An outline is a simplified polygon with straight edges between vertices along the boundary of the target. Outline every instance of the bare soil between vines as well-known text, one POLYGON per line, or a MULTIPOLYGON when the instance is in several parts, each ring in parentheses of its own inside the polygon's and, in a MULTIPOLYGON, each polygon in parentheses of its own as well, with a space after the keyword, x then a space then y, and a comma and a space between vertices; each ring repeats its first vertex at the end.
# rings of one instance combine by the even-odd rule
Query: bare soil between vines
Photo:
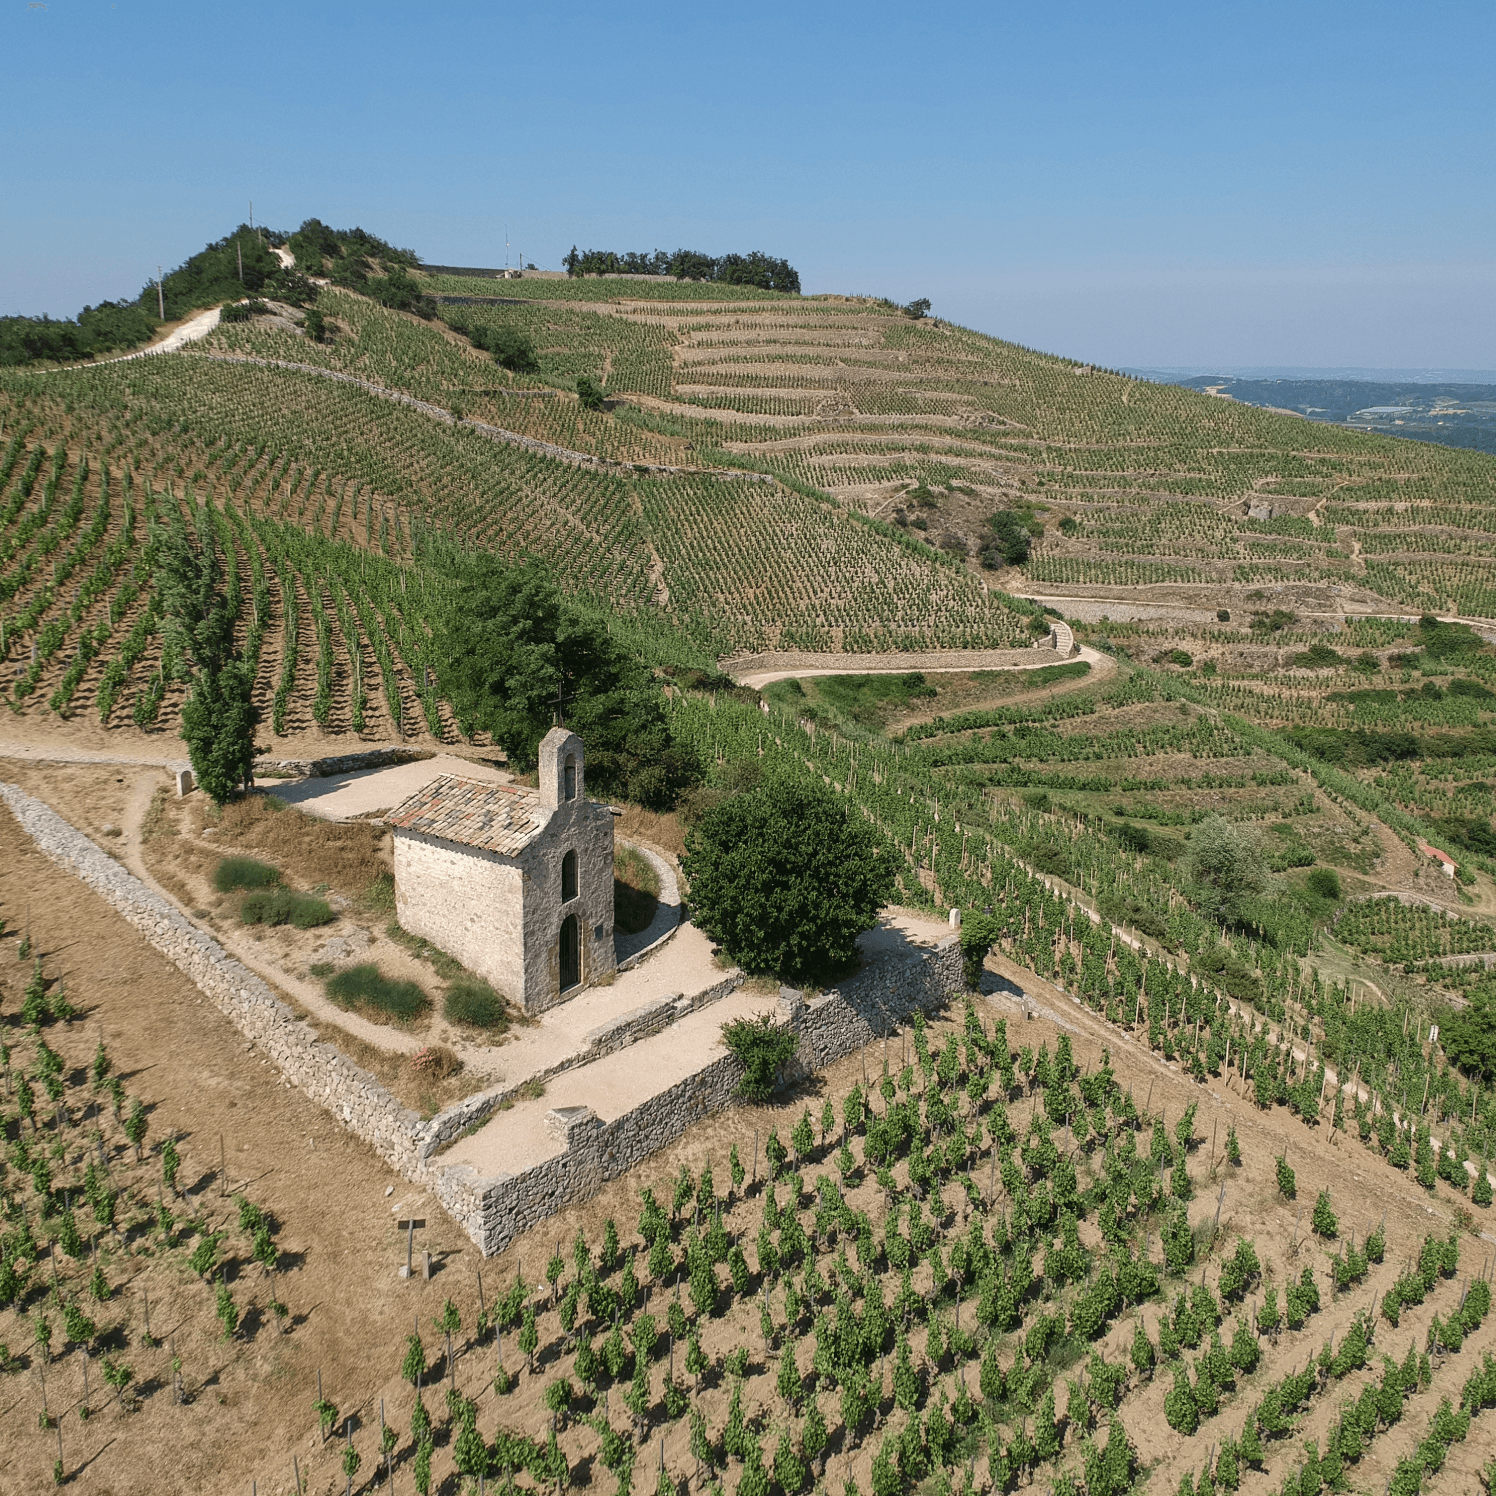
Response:
MULTIPOLYGON (((440 1347, 430 1324, 447 1296, 460 1307, 456 1385, 480 1404, 480 1422, 538 1433, 550 1420, 540 1401, 547 1383, 570 1370, 553 1309, 541 1314, 539 1368, 502 1399, 492 1389, 495 1347, 466 1344, 475 1320, 480 1266, 488 1300, 521 1269, 532 1284, 558 1241, 565 1250, 580 1228, 595 1248, 611 1215, 627 1247, 635 1235, 639 1188, 711 1162, 722 1190, 730 1145, 749 1163, 772 1125, 784 1136, 805 1104, 815 1113, 881 1064, 881 1046, 845 1060, 775 1107, 740 1107, 706 1121, 591 1201, 565 1210, 485 1264, 455 1226, 325 1114, 288 1087, 181 975, 87 890, 43 858, 7 816, 0 818, 0 909, 14 927, 27 916, 49 970, 64 969, 80 1020, 50 1039, 71 1064, 83 1064, 101 1032, 129 1089, 152 1105, 150 1142, 177 1128, 199 1209, 223 1217, 214 1176, 221 1132, 232 1184, 280 1217, 287 1264, 280 1289, 296 1320, 286 1337, 261 1324, 244 1342, 220 1342, 207 1288, 164 1261, 122 1263, 111 1276, 128 1280, 116 1301, 144 1397, 137 1413, 106 1406, 84 1425, 72 1410, 82 1386, 78 1352, 55 1363, 48 1380, 50 1406, 63 1408, 66 1463, 78 1491, 241 1490, 253 1477, 266 1492, 290 1491, 293 1452, 316 1492, 341 1489, 335 1445, 321 1446, 311 1412, 319 1367, 330 1399, 355 1417, 367 1484, 380 1405, 401 1431, 397 1483, 410 1481, 409 1392, 395 1374, 414 1315, 433 1361, 440 1347), (403 1247, 390 1206, 421 1214, 441 1269, 430 1283, 395 1278, 403 1247), (152 1293, 153 1330, 174 1335, 195 1397, 187 1407, 172 1406, 165 1352, 138 1344, 138 1289, 152 1293)), ((1017 1001, 999 994, 981 1002, 984 1018, 1007 1017, 1013 1044, 1055 1043, 1063 1024, 1082 1066, 1094 1066, 1107 1046, 1122 1086, 1174 1120, 1189 1101, 1199 1101, 1193 1220, 1208 1216, 1220 1183, 1205 1179, 1231 1120, 1242 1138, 1244 1167, 1224 1170, 1223 1244, 1239 1231, 1253 1239, 1275 1282, 1311 1263, 1321 1283, 1326 1249, 1299 1230, 1299 1253, 1288 1261, 1299 1206, 1276 1194, 1272 1156, 1286 1148, 1298 1175, 1299 1203, 1331 1188, 1346 1233, 1387 1211, 1388 1259, 1366 1282, 1281 1339, 1221 1416, 1190 1441, 1173 1435, 1162 1418, 1162 1380, 1131 1393, 1122 1414, 1156 1491, 1168 1496, 1182 1471, 1202 1464, 1207 1442, 1237 1428, 1253 1392, 1308 1356, 1392 1281, 1428 1230, 1448 1231, 1453 1200, 1442 1185, 1435 1201, 1356 1143, 1307 1129, 1281 1110, 1262 1114, 1232 1091, 1195 1086, 1028 972, 996 957, 991 964, 1044 1011, 1027 1022, 1017 1001)), ((32 1370, 0 1380, 11 1414, 0 1442, 0 1492, 42 1490, 56 1452, 55 1435, 38 1430, 39 1384, 32 1370)), ((751 1352, 744 1407, 765 1409, 765 1427, 786 1422, 757 1326, 757 1300, 738 1300, 704 1327, 703 1346, 714 1359, 740 1344, 751 1352)), ((1452 1390, 1491 1338, 1489 1328, 1469 1341, 1352 1473, 1356 1487, 1380 1485, 1403 1436, 1417 1437, 1439 1392, 1452 1390)), ((1455 1301, 1459 1283, 1443 1284, 1393 1332, 1382 1326, 1377 1347, 1402 1350, 1455 1301)), ((612 1479, 595 1464, 595 1435, 574 1426, 561 1435, 579 1487, 603 1492, 612 1479)), ((867 1491, 876 1435, 854 1448, 832 1447, 829 1490, 849 1475, 867 1491)), ((668 1466, 682 1476, 692 1469, 684 1420, 655 1429, 643 1463, 651 1473, 662 1430, 668 1466)), ((726 1226, 752 1244, 762 1207, 756 1191, 728 1211, 726 1226)), ((714 1431, 725 1420, 728 1378, 711 1375, 700 1402, 714 1431)), ((1441 1485, 1472 1473, 1483 1433, 1452 1450, 1441 1485)), ((1288 1450, 1276 1447, 1268 1475, 1247 1476, 1246 1496, 1263 1496, 1277 1485, 1288 1450)), ((1124 1315, 1098 1344, 1113 1361, 1124 1353, 1132 1325, 1124 1315)), ((881 1221, 882 1191, 864 1178, 848 1198, 881 1221)), ((947 1186, 948 1228, 963 1227, 964 1196, 947 1186)), ((803 1169, 806 1185, 835 1164, 819 1150, 803 1169)), ((1486 1245, 1467 1235, 1463 1268, 1478 1269, 1486 1245)), ((26 972, 17 962, 3 978, 9 1008, 26 972)), ((1317 1401, 1302 1434, 1340 1400, 1334 1393, 1317 1401)), ((13 1313, 4 1328, 13 1348, 30 1338, 13 1313)), ((450 1470, 450 1450, 438 1440, 437 1477, 450 1470)), ((503 1351, 510 1372, 522 1366, 511 1336, 503 1351)), ((248 1277, 233 1286, 249 1303, 259 1290, 248 1277)), ((1154 1335, 1161 1306, 1147 1305, 1143 1317, 1154 1335)), ((1020 1130, 1030 1101, 1011 1107, 1020 1130)))

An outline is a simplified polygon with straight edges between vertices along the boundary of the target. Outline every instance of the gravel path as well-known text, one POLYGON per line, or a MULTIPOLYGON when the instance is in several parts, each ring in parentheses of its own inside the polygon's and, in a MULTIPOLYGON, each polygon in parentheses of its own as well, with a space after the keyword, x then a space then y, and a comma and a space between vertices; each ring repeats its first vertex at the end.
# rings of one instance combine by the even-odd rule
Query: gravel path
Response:
MULTIPOLYGON (((741 685, 756 689, 782 679, 852 674, 948 673, 988 669, 1031 670, 1066 662, 1051 650, 955 650, 857 655, 766 653, 752 656, 743 662, 754 667, 738 675, 729 659, 721 665, 741 685)), ((1092 673, 1076 685, 1089 684, 1115 670, 1117 664, 1111 656, 1084 645, 1069 659, 1091 663, 1092 673)))
POLYGON ((12 758, 32 762, 45 762, 87 764, 121 764, 160 767, 174 770, 189 767, 189 760, 185 757, 173 757, 98 751, 74 748, 60 743, 30 743, 0 739, 0 758, 12 758))
POLYGON ((51 372, 93 367, 101 364, 143 358, 177 351, 187 344, 204 338, 218 326, 221 319, 221 308, 213 308, 198 314, 175 329, 163 341, 129 353, 64 366, 51 372))
POLYGON ((649 925, 643 931, 630 935, 615 931, 615 955, 620 963, 638 959, 642 953, 663 942, 677 930, 683 921, 684 912, 675 871, 666 859, 652 849, 617 837, 617 845, 632 848, 650 864, 659 879, 660 888, 655 913, 649 925))

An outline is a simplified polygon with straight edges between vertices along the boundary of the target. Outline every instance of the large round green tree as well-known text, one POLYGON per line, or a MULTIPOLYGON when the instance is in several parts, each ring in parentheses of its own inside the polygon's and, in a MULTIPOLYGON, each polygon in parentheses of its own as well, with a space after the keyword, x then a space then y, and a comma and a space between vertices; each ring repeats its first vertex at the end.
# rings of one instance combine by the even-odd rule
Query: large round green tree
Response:
POLYGON ((736 795, 709 811, 687 835, 684 869, 689 879, 693 921, 746 970, 796 984, 832 976, 852 962, 857 936, 873 926, 893 887, 892 860, 874 829, 835 795, 817 786, 776 779, 749 793, 736 795))

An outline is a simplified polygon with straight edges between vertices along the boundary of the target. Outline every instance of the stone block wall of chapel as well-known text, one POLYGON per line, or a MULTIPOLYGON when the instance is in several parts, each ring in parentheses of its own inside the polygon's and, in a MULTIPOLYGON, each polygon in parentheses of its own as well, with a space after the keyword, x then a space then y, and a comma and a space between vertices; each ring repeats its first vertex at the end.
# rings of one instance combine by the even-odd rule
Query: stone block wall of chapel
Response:
POLYGON ((616 969, 613 915, 614 826, 611 812, 600 803, 580 798, 556 806, 543 833, 520 856, 525 875, 524 931, 525 1009, 532 1013, 565 999, 560 987, 559 942, 562 922, 571 913, 578 917, 580 940, 581 985, 589 985, 616 969), (568 901, 562 899, 562 862, 568 850, 577 854, 577 897, 568 901))
POLYGON ((414 832, 397 830, 393 840, 397 919, 405 930, 429 940, 513 1000, 523 1002, 527 966, 524 960, 523 871, 516 861, 414 832))

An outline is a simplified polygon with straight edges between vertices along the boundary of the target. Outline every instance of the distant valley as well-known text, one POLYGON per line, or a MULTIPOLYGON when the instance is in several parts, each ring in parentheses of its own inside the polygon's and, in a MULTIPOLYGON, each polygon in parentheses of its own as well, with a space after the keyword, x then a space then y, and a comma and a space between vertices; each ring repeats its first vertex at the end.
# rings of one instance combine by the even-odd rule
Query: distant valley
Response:
POLYGON ((1496 384, 1391 382, 1351 379, 1234 378, 1222 375, 1197 375, 1171 380, 1189 388, 1225 396, 1244 404, 1297 413, 1312 420, 1485 452, 1496 452, 1496 384))

